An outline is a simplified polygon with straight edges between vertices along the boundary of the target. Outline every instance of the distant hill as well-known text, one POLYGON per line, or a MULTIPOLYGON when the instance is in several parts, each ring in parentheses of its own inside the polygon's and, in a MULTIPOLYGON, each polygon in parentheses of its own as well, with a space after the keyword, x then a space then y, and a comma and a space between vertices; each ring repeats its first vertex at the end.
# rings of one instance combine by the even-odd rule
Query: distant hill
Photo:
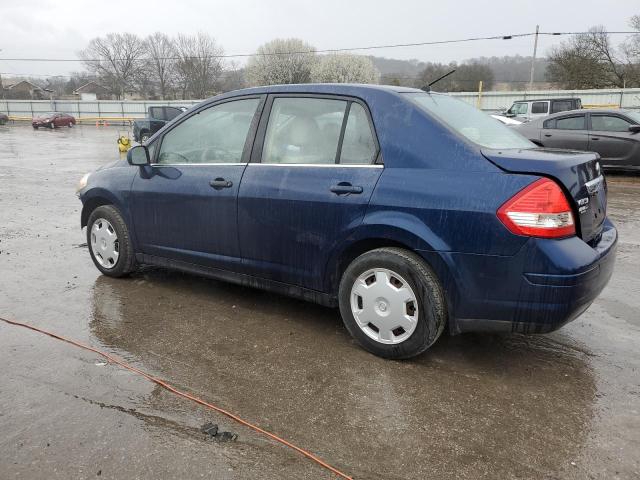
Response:
MULTIPOLYGON (((478 64, 488 66, 493 73, 493 84, 502 89, 517 90, 525 88, 529 81, 531 61, 531 57, 516 56, 490 57, 478 57, 465 60, 459 64, 478 64)), ((422 71, 427 67, 428 63, 416 59, 408 60, 402 60, 371 56, 372 61, 381 74, 381 83, 388 83, 413 86, 416 82, 420 84, 419 78, 422 71)), ((548 62, 544 57, 536 60, 534 82, 542 85, 545 81, 545 75, 548 62)))

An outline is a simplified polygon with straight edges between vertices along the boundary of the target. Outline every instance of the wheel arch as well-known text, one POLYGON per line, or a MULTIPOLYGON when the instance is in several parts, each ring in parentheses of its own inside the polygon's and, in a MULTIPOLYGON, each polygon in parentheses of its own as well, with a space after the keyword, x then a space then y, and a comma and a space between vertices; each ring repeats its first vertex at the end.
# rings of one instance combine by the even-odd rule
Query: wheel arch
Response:
POLYGON ((102 189, 93 189, 84 194, 82 211, 81 212, 81 228, 85 227, 87 224, 92 211, 101 206, 106 205, 111 205, 118 209, 123 214, 123 218, 127 221, 125 213, 121 207, 120 203, 112 193, 102 189))
MULTIPOLYGON (((385 247, 394 247, 401 248, 419 255, 435 273, 444 291, 449 318, 453 318, 454 306, 458 297, 458 288, 450 261, 442 242, 435 237, 429 238, 431 231, 422 223, 423 229, 408 229, 400 226, 402 216, 407 214, 397 214, 393 216, 393 224, 387 223, 363 224, 349 235, 345 242, 339 242, 340 247, 336 248, 330 255, 325 269, 324 282, 325 291, 336 297, 341 276, 351 262, 360 255, 374 249, 385 247)), ((409 224, 415 225, 414 219, 409 224)))

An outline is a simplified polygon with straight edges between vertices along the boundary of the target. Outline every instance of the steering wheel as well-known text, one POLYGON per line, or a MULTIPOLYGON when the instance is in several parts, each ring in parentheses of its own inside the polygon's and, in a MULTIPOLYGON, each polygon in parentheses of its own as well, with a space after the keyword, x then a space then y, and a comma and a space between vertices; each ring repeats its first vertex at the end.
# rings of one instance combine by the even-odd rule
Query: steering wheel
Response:
POLYGON ((177 152, 161 152, 159 160, 160 160, 159 164, 168 163, 166 164, 177 163, 193 163, 190 159, 183 155, 177 152), (163 159, 164 161, 163 155, 170 157, 174 156, 178 157, 184 161, 181 162, 164 162, 163 159))

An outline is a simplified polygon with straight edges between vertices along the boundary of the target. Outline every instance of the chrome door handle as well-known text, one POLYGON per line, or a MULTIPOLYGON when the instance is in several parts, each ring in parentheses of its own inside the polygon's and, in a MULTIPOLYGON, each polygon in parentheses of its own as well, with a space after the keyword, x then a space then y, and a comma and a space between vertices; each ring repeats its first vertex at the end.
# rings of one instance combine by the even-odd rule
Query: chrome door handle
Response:
POLYGON ((223 188, 229 188, 233 186, 233 182, 220 177, 210 181, 209 184, 213 189, 219 190, 223 188))

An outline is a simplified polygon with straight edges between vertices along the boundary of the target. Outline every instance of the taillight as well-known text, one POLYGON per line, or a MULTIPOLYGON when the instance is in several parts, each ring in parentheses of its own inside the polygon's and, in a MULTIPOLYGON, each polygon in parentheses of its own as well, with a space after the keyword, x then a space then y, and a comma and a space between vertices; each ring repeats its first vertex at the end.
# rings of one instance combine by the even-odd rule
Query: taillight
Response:
POLYGON ((557 238, 575 235, 576 231, 571 208, 561 188, 553 181, 547 178, 542 178, 519 192, 501 206, 497 212, 497 216, 512 233, 519 235, 549 238, 557 238))

